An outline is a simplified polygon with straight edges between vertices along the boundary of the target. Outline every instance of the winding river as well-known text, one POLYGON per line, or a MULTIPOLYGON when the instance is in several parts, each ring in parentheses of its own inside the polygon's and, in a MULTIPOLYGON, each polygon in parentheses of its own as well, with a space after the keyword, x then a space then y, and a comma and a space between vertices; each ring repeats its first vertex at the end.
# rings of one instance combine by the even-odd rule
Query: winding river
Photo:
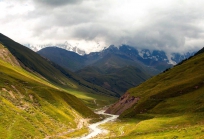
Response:
POLYGON ((119 115, 114 115, 105 113, 105 110, 102 110, 95 113, 105 115, 110 116, 101 121, 93 124, 91 124, 88 126, 91 131, 88 135, 85 136, 80 138, 81 139, 89 139, 94 137, 98 135, 103 133, 107 133, 107 130, 102 129, 98 127, 100 125, 106 123, 110 121, 113 121, 117 119, 119 115))

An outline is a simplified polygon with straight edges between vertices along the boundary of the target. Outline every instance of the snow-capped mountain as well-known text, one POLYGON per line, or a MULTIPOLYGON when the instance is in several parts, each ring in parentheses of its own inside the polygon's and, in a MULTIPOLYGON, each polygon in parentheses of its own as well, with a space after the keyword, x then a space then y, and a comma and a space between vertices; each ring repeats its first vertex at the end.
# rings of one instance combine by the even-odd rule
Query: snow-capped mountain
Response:
MULTIPOLYGON (((113 53, 117 54, 124 55, 134 60, 138 60, 146 65, 151 66, 160 64, 162 65, 164 64, 175 65, 185 59, 195 54, 195 52, 189 52, 181 54, 179 53, 167 53, 163 51, 159 50, 140 49, 127 45, 122 45, 118 47, 111 45, 111 46, 103 48, 102 50, 96 53, 96 54, 105 55, 108 53, 113 53)), ((83 55, 88 54, 84 51, 86 50, 82 50, 76 46, 74 46, 70 44, 66 41, 66 42, 62 44, 52 45, 51 44, 45 45, 29 45, 31 44, 24 45, 36 52, 44 48, 49 47, 58 47, 64 49, 68 51, 71 51, 83 56, 83 55)), ((91 52, 90 55, 92 55, 91 52)))
POLYGON ((195 52, 179 53, 167 53, 163 51, 157 50, 155 50, 151 51, 147 49, 143 49, 143 50, 138 51, 140 56, 143 58, 141 59, 150 59, 156 61, 165 62, 169 64, 175 65, 182 61, 183 60, 189 58, 189 57, 194 55, 195 53, 195 52))
POLYGON ((56 47, 54 48, 51 47, 42 49, 43 50, 38 51, 38 53, 54 62, 59 63, 60 63, 68 69, 75 71, 87 66, 94 66, 96 65, 103 69, 104 67, 100 65, 104 65, 104 64, 109 67, 113 67, 134 66, 147 67, 153 71, 154 73, 158 73, 163 71, 169 68, 187 58, 195 54, 193 53, 195 52, 189 52, 184 54, 174 53, 170 53, 170 54, 160 50, 159 50, 137 49, 133 47, 127 45, 123 45, 119 47, 115 47, 114 45, 109 46, 109 47, 98 52, 92 52, 88 54, 82 55, 81 55, 68 51, 64 50, 67 49, 72 51, 76 51, 77 49, 66 44, 67 45, 62 45, 64 49, 60 49, 56 47), (70 59, 72 62, 68 62, 70 59), (64 63, 63 61, 64 58, 64 63))
POLYGON ((87 53, 85 51, 80 49, 76 46, 73 46, 66 41, 64 44, 58 44, 54 45, 50 44, 44 45, 38 45, 24 44, 24 46, 25 46, 36 52, 44 48, 49 47, 58 47, 64 49, 68 51, 72 51, 80 55, 83 55, 87 53))
POLYGON ((140 61, 146 65, 150 66, 155 64, 156 63, 163 63, 170 64, 174 65, 180 62, 185 59, 186 59, 195 54, 195 52, 179 53, 167 53, 163 51, 159 50, 152 50, 152 51, 148 49, 139 49, 126 45, 122 45, 118 47, 116 47, 113 45, 111 45, 111 46, 107 48, 102 51, 104 53, 116 53, 121 55, 125 55, 130 58, 136 60, 136 59, 140 61))

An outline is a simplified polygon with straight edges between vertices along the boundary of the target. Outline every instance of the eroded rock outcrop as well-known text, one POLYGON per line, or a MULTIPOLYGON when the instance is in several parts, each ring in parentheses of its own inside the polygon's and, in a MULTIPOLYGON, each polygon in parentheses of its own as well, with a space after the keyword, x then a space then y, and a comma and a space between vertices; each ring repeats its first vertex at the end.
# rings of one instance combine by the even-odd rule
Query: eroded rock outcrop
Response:
POLYGON ((106 113, 114 114, 119 115, 126 110, 131 107, 136 103, 138 102, 140 98, 138 97, 131 96, 127 91, 123 96, 120 97, 119 101, 114 104, 106 110, 106 113))
POLYGON ((18 61, 10 52, 7 48, 5 48, 0 42, 0 59, 2 59, 2 60, 7 62, 8 63, 9 63, 14 66, 20 66, 20 65, 18 61))

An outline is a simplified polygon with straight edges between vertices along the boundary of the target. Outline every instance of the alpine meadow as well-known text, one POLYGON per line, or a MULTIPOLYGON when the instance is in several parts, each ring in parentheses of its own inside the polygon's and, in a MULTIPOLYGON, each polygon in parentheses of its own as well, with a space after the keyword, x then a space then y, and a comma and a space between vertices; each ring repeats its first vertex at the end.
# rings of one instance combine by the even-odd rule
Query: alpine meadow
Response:
POLYGON ((0 0, 0 139, 204 139, 204 133, 204 18, 204 0, 153 0, 127 0, 60 0, 0 0))

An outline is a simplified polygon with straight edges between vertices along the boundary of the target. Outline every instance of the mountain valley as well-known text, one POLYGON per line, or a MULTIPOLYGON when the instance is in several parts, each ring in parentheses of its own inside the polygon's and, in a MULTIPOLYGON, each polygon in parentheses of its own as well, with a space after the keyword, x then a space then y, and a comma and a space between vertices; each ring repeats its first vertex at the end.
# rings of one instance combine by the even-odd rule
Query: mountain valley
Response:
POLYGON ((204 0, 122 0, 0 0, 0 139, 204 139, 204 10, 204 0))
POLYGON ((71 72, 39 56, 39 55, 25 47, 15 42, 2 34, 0 34, 0 105, 1 109, 0 114, 0 129, 1 137, 6 138, 13 138, 17 139, 28 138, 48 138, 60 136, 64 136, 68 137, 73 136, 69 134, 79 135, 88 132, 86 126, 91 119, 96 121, 99 120, 99 116, 93 112, 90 108, 94 109, 100 107, 102 107, 111 103, 117 99, 113 96, 111 96, 111 92, 95 85, 90 84, 76 76, 71 72))
POLYGON ((172 57, 170 58, 162 51, 155 50, 151 52, 151 51, 147 49, 139 50, 127 45, 123 45, 118 48, 113 45, 105 49, 100 52, 93 52, 89 54, 83 55, 79 55, 79 54, 56 47, 47 47, 37 52, 42 56, 47 58, 52 61, 67 69, 71 70, 77 74, 85 80, 91 83, 102 87, 114 93, 119 97, 128 89, 132 87, 136 86, 150 78, 155 75, 173 66, 174 65, 170 63, 178 63, 183 60, 193 55, 194 52, 181 55, 181 54, 172 53, 172 57))
POLYGON ((100 52, 91 53, 87 55, 81 55, 58 48, 46 48, 36 53, 0 33, 0 105, 1 109, 0 114, 0 131, 1 137, 6 138, 85 138, 91 134, 89 127, 93 123, 98 121, 99 129, 106 129, 106 132, 92 138, 122 138, 120 139, 145 138, 203 138, 204 124, 203 118, 204 112, 204 94, 204 75, 203 71, 204 61, 204 48, 199 51, 192 57, 190 53, 184 56, 177 55, 177 65, 170 64, 163 52, 153 51, 150 56, 148 49, 144 51, 143 55, 131 47, 127 46, 122 46, 119 48, 112 46, 100 52), (117 119, 114 121, 108 121, 108 116, 97 115, 94 111, 99 111, 105 106, 109 106, 105 113, 113 114, 111 118, 117 119), (103 118, 107 118, 107 122, 103 122, 103 118), (154 60, 155 55, 161 55, 154 60))

